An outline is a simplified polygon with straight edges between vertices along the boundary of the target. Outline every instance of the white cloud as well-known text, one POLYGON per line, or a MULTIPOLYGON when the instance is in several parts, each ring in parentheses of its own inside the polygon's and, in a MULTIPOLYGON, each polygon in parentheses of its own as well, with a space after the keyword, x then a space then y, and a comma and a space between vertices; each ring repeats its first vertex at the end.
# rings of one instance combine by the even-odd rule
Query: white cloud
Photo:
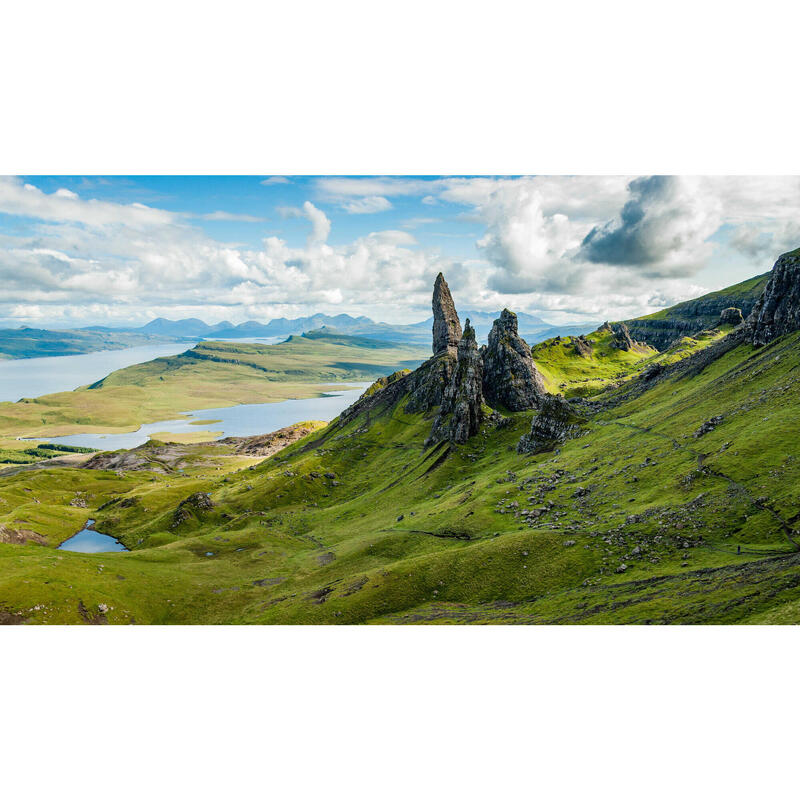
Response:
POLYGON ((266 218, 245 214, 238 214, 219 210, 213 212, 197 215, 201 219, 212 221, 234 221, 258 223, 266 221, 266 218))
POLYGON ((287 177, 281 176, 272 176, 259 182, 263 185, 270 185, 289 184, 291 181, 287 177))
POLYGON ((350 214, 367 214, 380 212, 388 210, 392 208, 391 202, 386 198, 382 196, 368 196, 350 201, 342 204, 342 208, 350 214))

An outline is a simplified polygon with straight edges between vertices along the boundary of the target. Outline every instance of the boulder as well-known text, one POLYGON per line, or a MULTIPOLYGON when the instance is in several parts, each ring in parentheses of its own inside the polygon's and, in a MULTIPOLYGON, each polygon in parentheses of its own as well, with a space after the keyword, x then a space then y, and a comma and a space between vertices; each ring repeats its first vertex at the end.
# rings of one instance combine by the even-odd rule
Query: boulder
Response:
POLYGON ((511 411, 521 411, 536 407, 538 399, 545 393, 544 381, 533 361, 530 348, 518 333, 517 315, 505 308, 498 319, 494 322, 488 338, 488 348, 482 349, 483 371, 483 395, 490 406, 499 406, 511 411))

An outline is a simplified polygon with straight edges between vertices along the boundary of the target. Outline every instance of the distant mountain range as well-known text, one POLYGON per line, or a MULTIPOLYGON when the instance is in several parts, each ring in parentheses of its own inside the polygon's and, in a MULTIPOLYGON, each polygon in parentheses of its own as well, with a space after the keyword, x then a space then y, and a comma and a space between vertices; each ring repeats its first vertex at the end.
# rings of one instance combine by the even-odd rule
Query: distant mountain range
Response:
MULTIPOLYGON (((354 317, 343 313, 334 316, 319 314, 292 319, 280 318, 264 323, 249 321, 236 325, 227 321, 209 325, 198 318, 189 318, 175 321, 159 317, 141 327, 115 328, 92 326, 83 330, 118 333, 123 332, 184 338, 216 338, 220 339, 265 338, 287 336, 324 328, 348 335, 364 336, 379 340, 426 344, 430 337, 432 318, 408 325, 394 325, 375 321, 365 316, 354 317)), ((558 335, 578 335, 595 330, 602 322, 592 321, 581 324, 555 326, 536 316, 525 313, 518 313, 519 333, 531 343, 558 335)), ((499 312, 468 310, 462 314, 462 321, 469 318, 480 340, 486 340, 494 320, 499 316, 499 312)))

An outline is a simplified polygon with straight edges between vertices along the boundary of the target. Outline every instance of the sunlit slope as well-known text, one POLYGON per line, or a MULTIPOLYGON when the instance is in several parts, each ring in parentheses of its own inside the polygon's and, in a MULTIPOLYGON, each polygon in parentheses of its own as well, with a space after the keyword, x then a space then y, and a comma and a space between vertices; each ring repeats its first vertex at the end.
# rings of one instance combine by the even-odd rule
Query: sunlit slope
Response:
MULTIPOLYGON (((649 381, 639 376, 604 395, 604 410, 588 419, 584 434, 553 452, 527 458, 516 453, 516 441, 530 426, 530 412, 510 415, 501 427, 492 420, 465 446, 422 449, 432 419, 404 413, 402 401, 309 436, 261 464, 222 475, 207 467, 167 477, 129 473, 118 487, 117 503, 95 512, 99 528, 122 538, 135 552, 86 556, 34 546, 0 545, 0 609, 32 621, 87 622, 78 605, 95 613, 100 603, 108 606, 107 621, 170 622, 676 622, 799 621, 800 563, 794 543, 800 505, 800 383, 800 333, 758 350, 742 344, 704 368, 649 381), (214 507, 194 509, 176 524, 178 503, 197 492, 208 492, 214 507), (614 392, 627 392, 626 399, 615 405, 614 392)), ((53 471, 53 481, 76 471, 53 471)))

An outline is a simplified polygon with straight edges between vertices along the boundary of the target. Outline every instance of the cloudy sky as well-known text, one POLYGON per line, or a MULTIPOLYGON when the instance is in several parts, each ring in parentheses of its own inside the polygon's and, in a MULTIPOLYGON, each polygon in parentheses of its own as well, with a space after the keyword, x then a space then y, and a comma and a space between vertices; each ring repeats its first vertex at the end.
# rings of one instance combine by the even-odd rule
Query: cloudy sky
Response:
POLYGON ((430 292, 436 273, 443 270, 460 307, 494 311, 505 306, 539 315, 552 322, 625 318, 648 312, 767 271, 780 253, 800 245, 800 178, 627 176, 573 177, 63 177, 0 177, 0 326, 76 327, 94 324, 142 324, 155 317, 199 317, 209 322, 301 316, 313 312, 365 314, 383 322, 415 322, 430 315, 430 292))

